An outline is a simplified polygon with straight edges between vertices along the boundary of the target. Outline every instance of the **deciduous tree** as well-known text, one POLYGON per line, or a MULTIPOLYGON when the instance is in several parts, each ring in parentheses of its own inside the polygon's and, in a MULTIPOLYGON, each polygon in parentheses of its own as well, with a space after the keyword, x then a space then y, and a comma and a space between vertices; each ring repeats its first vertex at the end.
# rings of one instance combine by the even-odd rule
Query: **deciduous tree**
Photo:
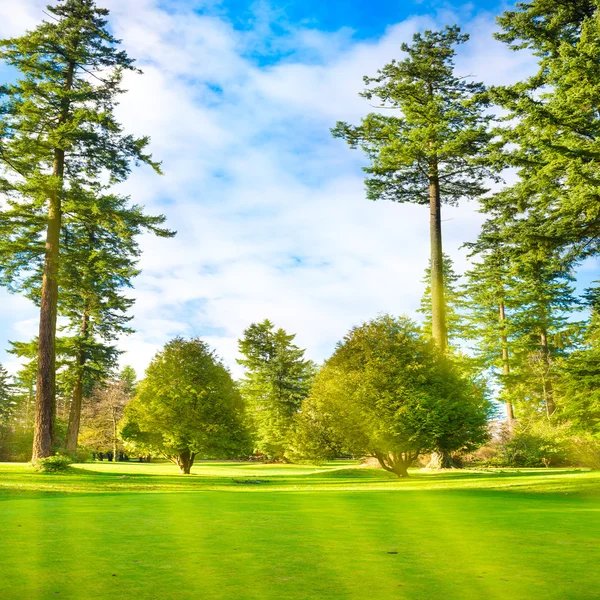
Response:
POLYGON ((209 458, 227 458, 243 456, 249 452, 249 440, 244 421, 244 409, 241 397, 229 372, 208 345, 198 338, 187 340, 176 338, 167 344, 155 357, 146 371, 145 377, 139 385, 136 398, 127 408, 121 431, 123 438, 129 446, 139 449, 145 453, 149 452, 161 454, 178 465, 182 473, 189 474, 196 457, 209 458))

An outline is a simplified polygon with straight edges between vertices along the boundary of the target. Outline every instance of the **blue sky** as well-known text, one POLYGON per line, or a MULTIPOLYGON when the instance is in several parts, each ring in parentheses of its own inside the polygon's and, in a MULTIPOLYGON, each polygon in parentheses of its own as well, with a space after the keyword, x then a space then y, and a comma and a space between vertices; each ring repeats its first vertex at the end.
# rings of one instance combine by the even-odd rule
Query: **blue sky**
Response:
MULTIPOLYGON (((422 293, 422 276, 428 260, 428 216, 426 207, 366 201, 360 169, 364 159, 328 134, 337 120, 356 122, 371 108, 359 95, 363 77, 399 55, 399 46, 419 30, 458 22, 473 38, 460 50, 456 69, 491 84, 509 83, 530 74, 536 65, 526 53, 513 53, 492 39, 495 15, 508 4, 485 0, 474 2, 415 1, 271 2, 160 0, 97 0, 111 10, 111 27, 144 71, 144 76, 128 75, 118 115, 128 132, 151 136, 154 155, 162 161, 165 173, 162 177, 140 167, 121 189, 152 212, 164 213, 178 234, 173 240, 142 239, 141 275, 135 281, 134 334, 120 341, 124 363, 133 364, 140 376, 154 353, 173 335, 201 335, 214 347, 237 375, 237 339, 251 322, 268 318, 296 335, 310 358, 323 360, 349 328, 383 311, 414 316, 422 293)), ((23 299, 0 290, 0 361, 15 369, 14 359, 2 353, 8 340, 30 339, 37 331, 37 310, 23 299)), ((474 203, 444 209, 444 247, 461 271, 468 266, 462 243, 476 238, 482 219, 474 203)), ((0 37, 16 35, 39 22, 46 0, 0 1, 0 37)), ((594 265, 588 264, 581 273, 581 285, 594 277, 594 265)))

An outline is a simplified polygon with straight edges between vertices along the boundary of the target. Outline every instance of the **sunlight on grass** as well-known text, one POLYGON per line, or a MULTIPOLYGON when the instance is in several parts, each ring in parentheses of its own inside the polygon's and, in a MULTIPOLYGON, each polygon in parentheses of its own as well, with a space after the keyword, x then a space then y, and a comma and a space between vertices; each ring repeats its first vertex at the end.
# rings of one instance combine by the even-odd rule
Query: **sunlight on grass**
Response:
POLYGON ((40 475, 24 465, 0 464, 0 526, 7 549, 0 572, 0 597, 14 599, 83 598, 191 600, 196 598, 255 600, 299 600, 430 599, 459 600, 544 598, 550 600, 595 598, 600 585, 598 535, 600 528, 600 472, 565 470, 524 470, 427 472, 415 470, 409 480, 399 480, 378 469, 362 467, 352 462, 336 461, 319 467, 209 462, 197 464, 193 476, 183 477, 172 464, 96 463, 76 466, 69 474, 40 475), (261 484, 235 483, 257 479, 266 482, 261 484))

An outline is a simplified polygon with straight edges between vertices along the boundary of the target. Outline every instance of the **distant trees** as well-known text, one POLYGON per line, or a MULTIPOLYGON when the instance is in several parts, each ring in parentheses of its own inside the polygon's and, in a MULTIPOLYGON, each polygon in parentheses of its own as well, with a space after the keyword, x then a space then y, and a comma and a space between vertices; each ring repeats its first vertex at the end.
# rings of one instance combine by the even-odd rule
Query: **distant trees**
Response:
POLYGON ((369 158, 371 164, 365 168, 367 197, 372 200, 388 200, 429 205, 430 221, 431 317, 432 335, 441 350, 445 349, 448 337, 444 296, 441 203, 456 204, 459 200, 478 198, 486 191, 485 180, 492 172, 480 160, 486 155, 491 135, 488 127, 491 117, 484 112, 488 104, 484 86, 454 73, 455 47, 469 39, 456 25, 437 32, 427 31, 415 34, 412 44, 403 44, 400 49, 408 55, 405 59, 387 64, 373 77, 363 78, 368 87, 361 95, 369 100, 377 99, 382 112, 370 113, 357 127, 339 121, 332 131, 334 136, 345 139, 352 148, 361 148, 369 158))
POLYGON ((410 466, 421 454, 434 451, 449 452, 478 447, 487 437, 486 425, 491 409, 482 388, 456 361, 443 357, 438 349, 422 337, 417 326, 408 319, 382 316, 350 331, 317 375, 309 397, 304 401, 298 421, 299 441, 307 444, 307 454, 314 458, 317 448, 316 440, 321 440, 323 453, 342 450, 352 454, 375 457, 383 468, 401 477, 406 477, 410 466))
POLYGON ((176 338, 167 344, 154 358, 148 368, 144 379, 139 385, 137 396, 127 407, 121 430, 122 437, 128 446, 146 453, 150 452, 160 454, 178 465, 182 474, 189 474, 196 457, 209 458, 239 457, 250 453, 248 433, 245 427, 242 399, 229 372, 215 354, 204 342, 197 338, 187 340, 176 338))
MULTIPOLYGON (((93 0, 60 0, 48 9, 50 19, 22 37, 0 41, 0 59, 19 73, 20 79, 0 87, 0 190, 7 196, 7 206, 2 212, 0 222, 0 281, 14 291, 23 291, 40 306, 33 459, 50 456, 53 451, 56 402, 56 324, 63 294, 73 279, 67 276, 68 267, 78 261, 76 256, 87 249, 101 253, 110 246, 96 224, 123 243, 125 258, 131 256, 128 244, 133 234, 147 228, 161 235, 171 235, 159 227, 164 217, 145 217, 139 208, 128 206, 126 201, 106 193, 107 186, 127 179, 132 163, 146 163, 159 172, 159 167, 145 150, 149 140, 125 134, 113 115, 124 71, 134 70, 133 61, 121 49, 107 27, 107 10, 96 7, 93 0)), ((90 310, 86 303, 99 298, 85 282, 91 280, 81 272, 77 285, 82 305, 77 308, 80 347, 76 361, 79 374, 83 372, 92 332, 90 310)), ((104 261, 104 284, 113 277, 113 285, 127 285, 129 279, 109 261, 104 261)), ((76 384, 73 402, 74 409, 69 445, 76 441, 80 384, 76 384)))
POLYGON ((286 333, 283 329, 275 329, 273 323, 268 320, 250 325, 244 332, 243 338, 239 340, 239 349, 244 358, 237 361, 247 370, 239 386, 246 405, 249 419, 255 438, 255 450, 272 460, 283 460, 289 447, 293 422, 303 400, 308 394, 315 371, 314 363, 304 358, 304 351, 293 343, 295 335, 286 333))
POLYGON ((82 417, 83 424, 82 431, 82 445, 88 449, 97 452, 108 452, 111 448, 112 460, 117 463, 119 456, 119 452, 123 450, 123 446, 119 430, 119 425, 124 414, 125 408, 132 398, 127 380, 120 377, 117 379, 104 381, 95 387, 90 397, 84 406, 82 417))

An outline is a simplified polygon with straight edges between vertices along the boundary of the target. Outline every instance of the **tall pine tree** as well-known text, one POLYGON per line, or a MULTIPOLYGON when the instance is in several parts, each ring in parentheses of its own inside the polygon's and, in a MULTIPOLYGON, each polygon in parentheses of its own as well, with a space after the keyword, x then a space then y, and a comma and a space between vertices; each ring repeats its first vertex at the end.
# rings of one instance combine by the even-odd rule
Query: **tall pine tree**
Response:
POLYGON ((361 148, 369 158, 370 165, 365 167, 367 195, 370 200, 387 200, 429 205, 430 218, 432 335, 441 350, 446 348, 447 330, 444 298, 441 203, 455 204, 462 199, 478 198, 486 191, 484 181, 491 173, 479 160, 485 155, 490 138, 488 126, 491 117, 485 114, 487 103, 483 84, 470 81, 454 73, 455 47, 467 41, 468 37, 456 25, 437 32, 428 31, 415 35, 412 44, 403 44, 401 48, 408 55, 404 60, 391 62, 382 68, 376 77, 364 77, 367 88, 361 95, 369 100, 376 99, 385 113, 379 112, 368 114, 357 127, 340 121, 332 131, 334 136, 345 139, 352 148, 361 148))
POLYGON ((115 101, 122 91, 121 84, 124 71, 134 70, 133 61, 118 46, 118 41, 109 32, 106 19, 108 11, 96 7, 93 0, 61 0, 49 9, 49 19, 25 35, 0 42, 0 59, 20 73, 19 80, 0 87, 0 163, 3 170, 0 187, 8 195, 8 207, 2 214, 0 237, 0 273, 5 284, 17 289, 29 278, 42 257, 37 384, 33 460, 52 454, 55 411, 55 348, 61 260, 61 231, 64 215, 77 216, 81 197, 80 190, 90 190, 91 184, 108 175, 112 183, 124 180, 129 174, 132 163, 147 163, 158 171, 158 166, 145 151, 149 139, 125 135, 114 116, 115 101))

